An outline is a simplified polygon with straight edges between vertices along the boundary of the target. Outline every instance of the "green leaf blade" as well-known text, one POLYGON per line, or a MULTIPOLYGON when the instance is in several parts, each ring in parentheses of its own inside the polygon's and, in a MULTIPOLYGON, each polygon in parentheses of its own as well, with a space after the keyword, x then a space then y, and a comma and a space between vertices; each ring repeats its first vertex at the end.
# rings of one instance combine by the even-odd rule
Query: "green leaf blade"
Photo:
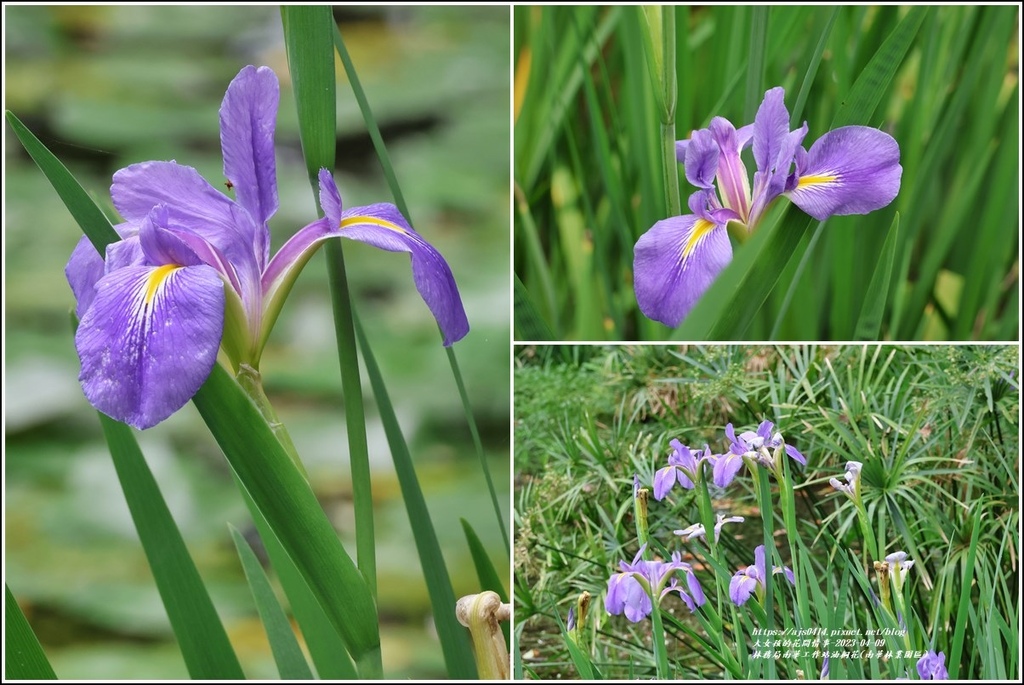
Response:
POLYGON ((288 618, 276 597, 268 579, 258 559, 248 543, 234 526, 229 525, 230 531, 243 567, 244 572, 266 632, 267 636, 280 676, 286 680, 313 680, 313 675, 303 655, 288 618))
POLYGON ((9 588, 5 582, 4 657, 4 680, 56 680, 57 678, 34 632, 9 588))
POLYGON ((899 213, 897 212, 890 227, 877 265, 865 296, 862 308, 855 330, 855 339, 865 341, 877 340, 880 335, 882 321, 888 299, 889 285, 899 241, 899 213))
POLYGON ((137 532, 190 676, 196 679, 245 679, 242 670, 206 589, 131 429, 126 425, 99 413, 103 432, 137 532))
POLYGON ((12 112, 6 111, 7 119, 19 140, 47 178, 84 233, 102 255, 107 244, 121 240, 105 216, 95 203, 69 171, 24 125, 12 112))
POLYGON ((379 632, 376 607, 365 580, 345 551, 309 485, 278 441, 255 405, 223 368, 217 365, 193 401, 234 471, 280 541, 337 630, 341 634, 363 677, 379 677, 381 673, 379 632))
POLYGON ((356 332, 389 446, 402 494, 431 602, 435 625, 442 648, 449 676, 455 679, 476 679, 477 673, 468 632, 458 621, 455 614, 455 596, 440 547, 410 454, 371 348, 356 318, 356 332))

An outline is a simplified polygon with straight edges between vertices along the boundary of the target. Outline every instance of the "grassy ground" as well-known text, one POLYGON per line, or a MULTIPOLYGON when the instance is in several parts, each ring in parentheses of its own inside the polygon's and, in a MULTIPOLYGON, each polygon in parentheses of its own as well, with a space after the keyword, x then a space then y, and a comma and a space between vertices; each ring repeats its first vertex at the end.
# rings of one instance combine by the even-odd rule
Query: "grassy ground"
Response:
MULTIPOLYGON (((751 631, 750 604, 731 617, 727 612, 729 575, 752 562, 752 548, 766 539, 776 541, 782 564, 799 568, 797 591, 776 591, 776 625, 790 624, 802 599, 808 603, 802 625, 863 629, 878 624, 868 599, 870 555, 852 503, 829 485, 829 478, 842 478, 847 460, 863 462, 862 489, 869 525, 883 556, 904 549, 915 562, 907 597, 912 636, 945 653, 950 671, 956 649, 960 678, 1012 678, 1019 668, 1016 625, 1019 608, 1019 350, 1011 346, 907 346, 519 347, 515 384, 516 542, 516 622, 521 634, 519 649, 526 677, 578 677, 579 672, 558 628, 582 591, 594 598, 585 630, 584 651, 605 677, 646 677, 654 674, 650 620, 634 624, 604 611, 605 585, 621 560, 630 561, 638 548, 631 494, 634 474, 649 488, 656 470, 666 465, 670 439, 722 453, 727 447, 722 428, 731 421, 738 431, 752 430, 766 417, 808 458, 806 468, 790 461, 786 493, 772 485, 772 503, 792 491, 796 521, 786 521, 778 504, 766 509, 745 469, 728 488, 710 487, 715 512, 746 516, 746 522, 725 527, 717 554, 719 569, 700 541, 685 543, 671 532, 701 520, 694 492, 676 487, 663 502, 650 501, 650 534, 662 555, 678 549, 695 567, 711 603, 724 592, 721 633, 713 634, 674 597, 664 601, 672 675, 685 678, 723 677, 722 651, 731 653, 744 666, 739 674, 758 678, 755 661, 743 661, 751 631)), ((853 660, 843 665, 832 661, 833 678, 844 667, 849 677, 897 677, 897 665, 853 660)), ((792 678, 809 666, 793 658, 775 663, 779 677, 792 678)))

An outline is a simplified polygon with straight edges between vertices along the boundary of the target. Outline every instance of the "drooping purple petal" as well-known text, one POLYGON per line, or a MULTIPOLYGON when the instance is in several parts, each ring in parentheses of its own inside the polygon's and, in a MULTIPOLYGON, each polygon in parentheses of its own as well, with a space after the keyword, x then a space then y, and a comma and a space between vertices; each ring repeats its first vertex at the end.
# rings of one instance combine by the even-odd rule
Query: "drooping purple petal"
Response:
POLYGON ((105 414, 140 429, 145 429, 167 418, 191 398, 208 376, 216 360, 223 330, 224 308, 224 285, 219 275, 207 265, 184 267, 168 266, 128 266, 106 275, 97 283, 95 300, 81 320, 76 336, 76 345, 82 365, 80 377, 84 392, 90 403, 105 414))
POLYGON ((653 608, 651 599, 647 592, 636 579, 630 576, 626 582, 626 597, 623 608, 626 618, 634 623, 641 621, 651 613, 653 608))
POLYGON ((785 446, 785 450, 788 456, 796 461, 801 464, 806 466, 807 462, 806 458, 794 447, 790 445, 786 444, 785 446))
POLYGON ((658 501, 663 500, 676 482, 676 475, 677 467, 673 465, 669 465, 660 469, 655 473, 653 485, 653 492, 654 498, 658 501))
POLYGON ((797 186, 787 194, 796 205, 816 219, 823 220, 835 215, 865 214, 888 205, 899 193, 902 171, 899 146, 892 137, 877 129, 861 126, 847 126, 828 132, 816 141, 801 161, 797 186))
POLYGON ((383 203, 342 210, 341 198, 330 172, 323 168, 320 173, 321 203, 326 215, 324 219, 315 222, 297 232, 274 256, 263 275, 263 290, 268 294, 293 277, 323 240, 338 237, 353 239, 390 252, 405 252, 410 255, 414 282, 421 296, 434 316, 443 334, 443 344, 447 347, 468 334, 469 326, 458 290, 449 266, 440 253, 412 228, 393 204, 383 203))
POLYGON ((646 316, 673 328, 679 325, 717 276, 731 260, 732 250, 724 227, 693 215, 685 215, 660 221, 638 239, 634 249, 634 288, 639 307, 646 316))
POLYGON ((731 452, 721 455, 716 461, 713 468, 713 482, 720 487, 725 487, 729 485, 743 466, 743 456, 731 452))
MULTIPOLYGON (((686 575, 687 585, 695 603, 697 606, 701 606, 705 604, 706 598, 698 579, 695 574, 689 571, 686 575)), ((691 613, 693 610, 691 607, 691 613)))
POLYGON ((609 614, 618 615, 622 613, 626 597, 626 590, 624 582, 629 575, 625 573, 615 573, 609 578, 605 600, 605 606, 606 610, 609 614))
POLYGON ((730 599, 738 606, 743 605, 757 589, 758 585, 758 581, 744 570, 736 573, 731 579, 729 589, 730 599))
MULTIPOLYGON (((249 66, 242 69, 229 85, 220 109, 220 127, 225 176, 231 182, 239 204, 246 209, 259 224, 264 224, 278 209, 274 137, 279 98, 278 78, 270 68, 249 66)), ((269 243, 257 247, 269 249, 269 243)), ((267 257, 260 249, 259 254, 264 254, 264 265, 267 257)))
POLYGON ((102 278, 105 272, 105 264, 94 246, 86 236, 82 236, 73 251, 65 268, 65 274, 76 300, 76 314, 80 320, 89 308, 95 296, 96 283, 102 278))

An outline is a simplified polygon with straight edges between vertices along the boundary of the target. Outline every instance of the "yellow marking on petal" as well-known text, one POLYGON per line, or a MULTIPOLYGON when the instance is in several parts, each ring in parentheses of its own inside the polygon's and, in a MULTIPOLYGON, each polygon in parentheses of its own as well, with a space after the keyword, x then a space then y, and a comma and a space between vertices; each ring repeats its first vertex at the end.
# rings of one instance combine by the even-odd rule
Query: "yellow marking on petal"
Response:
POLYGON ((159 287, 167 278, 173 272, 182 267, 172 264, 170 265, 164 265, 157 268, 151 273, 147 282, 144 299, 145 304, 149 304, 155 295, 159 287))
POLYGON ((339 229, 344 229, 350 226, 358 224, 369 224, 377 226, 399 233, 406 236, 408 232, 396 224, 389 221, 373 217, 365 216, 354 216, 341 219, 339 229))
POLYGON ((797 189, 809 186, 829 184, 837 180, 839 176, 831 175, 812 175, 800 177, 799 179, 797 189))
POLYGON ((707 234, 717 226, 715 224, 700 217, 695 223, 690 236, 683 249, 682 256, 684 260, 696 250, 700 243, 707 234))

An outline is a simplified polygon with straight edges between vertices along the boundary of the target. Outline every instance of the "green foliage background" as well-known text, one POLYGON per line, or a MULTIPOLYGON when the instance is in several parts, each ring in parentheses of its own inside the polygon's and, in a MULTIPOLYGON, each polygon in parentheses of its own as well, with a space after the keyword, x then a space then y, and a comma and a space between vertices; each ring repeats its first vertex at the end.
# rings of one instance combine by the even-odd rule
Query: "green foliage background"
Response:
MULTIPOLYGON (((632 289, 633 244, 655 222, 671 215, 661 169, 661 94, 649 72, 660 36, 639 7, 515 7, 515 255, 517 340, 1014 340, 1018 338, 1019 278, 1019 9, 1013 6, 907 8, 897 6, 675 7, 675 61, 664 68, 679 95, 667 134, 681 140, 719 114, 739 125, 749 123, 766 89, 782 85, 794 126, 809 123, 808 145, 841 121, 879 127, 900 142, 903 171, 901 193, 890 206, 866 216, 835 217, 815 228, 783 224, 795 243, 760 252, 760 266, 782 274, 773 289, 760 275, 753 286, 771 291, 762 307, 748 287, 731 301, 708 306, 675 332, 640 315, 632 289), (720 325, 739 306, 751 306, 750 314, 724 330, 720 325), (901 220, 893 243, 885 242, 897 211, 901 220), (881 289, 869 288, 877 273, 881 289)), ((683 213, 691 189, 679 174, 683 213)), ((735 258, 731 279, 752 268, 735 258)), ((777 217, 769 216, 760 228, 765 231, 777 217)))

